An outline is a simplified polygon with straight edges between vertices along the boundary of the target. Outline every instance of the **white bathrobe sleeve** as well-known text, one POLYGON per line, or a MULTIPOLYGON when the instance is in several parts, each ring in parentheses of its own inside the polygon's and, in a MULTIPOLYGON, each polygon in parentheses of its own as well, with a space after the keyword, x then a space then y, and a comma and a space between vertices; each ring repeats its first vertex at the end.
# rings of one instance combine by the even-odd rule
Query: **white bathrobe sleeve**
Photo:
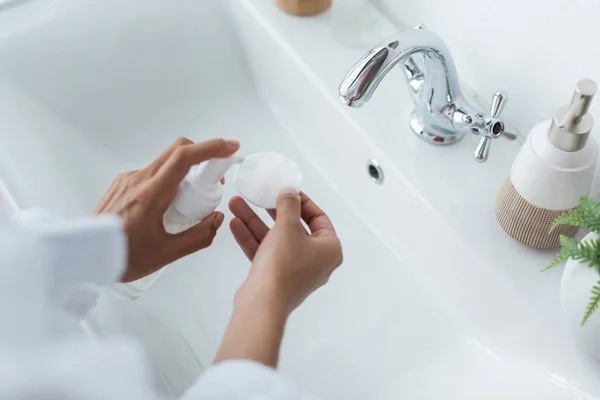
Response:
POLYGON ((216 400, 243 399, 280 400, 316 400, 316 398, 303 391, 293 382, 283 377, 273 369, 254 362, 243 360, 223 362, 208 369, 188 391, 183 400, 199 400, 212 399, 216 400))
MULTIPOLYGON (((80 325, 81 318, 94 306, 100 286, 117 281, 125 265, 127 248, 119 217, 113 216, 92 217, 73 221, 62 220, 39 212, 29 212, 10 216, 0 213, 0 399, 107 399, 150 400, 160 398, 153 390, 152 373, 145 353, 135 341, 125 338, 115 338, 98 342, 86 337, 80 325)), ((274 370, 248 361, 233 361, 219 364, 206 371, 184 396, 186 400, 226 400, 248 399, 299 400, 312 399, 292 382, 284 378, 274 370)))

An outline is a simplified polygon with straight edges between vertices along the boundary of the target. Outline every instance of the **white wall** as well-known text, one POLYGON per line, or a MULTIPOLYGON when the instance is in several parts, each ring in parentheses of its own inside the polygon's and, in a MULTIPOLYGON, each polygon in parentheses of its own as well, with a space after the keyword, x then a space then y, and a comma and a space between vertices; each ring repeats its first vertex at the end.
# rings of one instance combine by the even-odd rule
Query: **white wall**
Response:
MULTIPOLYGON (((559 105, 569 102, 575 82, 585 77, 600 81, 600 0, 508 0, 492 1, 470 0, 371 0, 377 5, 397 24, 408 28, 418 23, 423 23, 445 40, 454 56, 460 78, 484 97, 490 98, 494 91, 505 90, 510 99, 504 113, 506 120, 526 134, 537 121, 550 118, 559 105)), ((592 107, 592 112, 600 122, 600 97, 592 107)), ((600 137, 600 128, 595 130, 596 137, 600 137)))

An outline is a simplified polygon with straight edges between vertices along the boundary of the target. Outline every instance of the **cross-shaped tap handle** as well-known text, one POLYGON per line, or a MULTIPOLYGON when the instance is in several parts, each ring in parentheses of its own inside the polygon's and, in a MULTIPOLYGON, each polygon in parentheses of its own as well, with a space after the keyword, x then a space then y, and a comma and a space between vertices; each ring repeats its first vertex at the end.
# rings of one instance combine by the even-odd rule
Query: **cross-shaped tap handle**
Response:
MULTIPOLYGON (((491 139, 495 139, 505 134, 505 127, 503 122, 498 118, 502 112, 507 100, 505 93, 498 92, 493 95, 490 107, 489 115, 486 119, 485 129, 483 130, 481 138, 474 152, 474 157, 477 162, 485 162, 488 158, 491 141, 491 139)), ((512 134, 506 134, 507 138, 512 139, 516 137, 512 134)))

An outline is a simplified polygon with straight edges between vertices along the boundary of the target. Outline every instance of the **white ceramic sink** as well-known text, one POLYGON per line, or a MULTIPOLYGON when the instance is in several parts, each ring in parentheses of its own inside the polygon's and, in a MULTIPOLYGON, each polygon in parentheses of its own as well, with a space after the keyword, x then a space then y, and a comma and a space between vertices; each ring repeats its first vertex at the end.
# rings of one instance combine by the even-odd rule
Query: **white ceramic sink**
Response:
MULTIPOLYGON (((511 241, 494 222, 493 201, 519 145, 496 141, 488 164, 478 165, 470 157, 477 138, 468 138, 451 147, 432 147, 408 133, 407 117, 411 107, 400 71, 386 78, 371 101, 361 109, 347 109, 337 100, 337 85, 355 60, 367 49, 347 48, 335 41, 331 28, 331 11, 314 18, 295 18, 282 13, 266 0, 196 1, 129 0, 58 0, 28 2, 0 13, 0 176, 20 207, 42 207, 70 216, 88 214, 116 174, 143 166, 179 135, 198 141, 217 136, 240 139, 244 154, 273 149, 288 154, 300 164, 305 178, 304 190, 330 214, 344 243, 345 263, 327 286, 309 299, 292 317, 287 328, 281 358, 281 371, 324 399, 366 399, 426 398, 425 387, 449 395, 447 365, 461 365, 459 360, 527 360, 556 390, 551 395, 600 397, 599 366, 577 352, 561 319, 558 299, 559 271, 539 273, 551 254, 530 251, 511 241), (367 174, 366 161, 376 158, 385 172, 385 184, 377 186, 367 174)), ((126 303, 104 292, 87 323, 98 336, 116 333, 135 335, 147 347, 160 390, 169 395, 179 395, 211 362, 227 322, 234 292, 246 274, 248 263, 225 227, 211 248, 168 267, 142 299, 126 303)), ((397 28, 374 10, 373 44, 397 28)), ((518 399, 524 388, 507 377, 503 391, 518 399)), ((235 194, 232 186, 226 185, 227 198, 235 194)))

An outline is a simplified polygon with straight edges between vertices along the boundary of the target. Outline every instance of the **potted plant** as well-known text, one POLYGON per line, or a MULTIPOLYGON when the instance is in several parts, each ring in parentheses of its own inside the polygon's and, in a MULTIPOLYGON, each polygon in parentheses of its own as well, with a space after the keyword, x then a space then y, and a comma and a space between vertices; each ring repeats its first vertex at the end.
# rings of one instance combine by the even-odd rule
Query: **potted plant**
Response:
POLYGON ((552 230, 561 225, 570 225, 587 228, 590 232, 581 240, 564 236, 560 237, 562 252, 556 257, 545 270, 567 261, 561 281, 561 304, 565 315, 582 349, 594 357, 600 359, 600 313, 596 313, 600 305, 600 202, 595 201, 588 198, 582 198, 577 208, 562 215, 555 220, 550 230, 552 230))

